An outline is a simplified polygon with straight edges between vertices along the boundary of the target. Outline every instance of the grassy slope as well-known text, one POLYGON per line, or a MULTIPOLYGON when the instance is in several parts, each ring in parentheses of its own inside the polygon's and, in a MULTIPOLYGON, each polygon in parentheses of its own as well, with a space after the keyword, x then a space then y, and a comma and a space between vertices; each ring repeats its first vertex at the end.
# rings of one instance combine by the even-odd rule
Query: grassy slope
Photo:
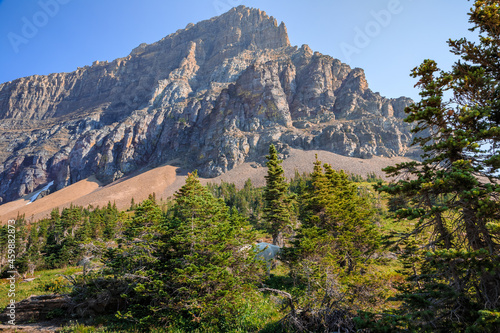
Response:
MULTIPOLYGON (((70 275, 82 270, 80 269, 82 268, 71 267, 67 268, 50 270, 38 271, 34 274, 35 280, 28 282, 22 282, 22 279, 18 279, 16 284, 15 297, 16 303, 33 295, 42 295, 54 293, 64 293, 70 291, 67 280, 61 276, 64 275, 70 275)), ((7 279, 0 279, 0 308, 3 309, 7 306, 10 300, 8 296, 9 293, 10 283, 7 279)), ((26 278, 32 278, 30 275, 26 278)))

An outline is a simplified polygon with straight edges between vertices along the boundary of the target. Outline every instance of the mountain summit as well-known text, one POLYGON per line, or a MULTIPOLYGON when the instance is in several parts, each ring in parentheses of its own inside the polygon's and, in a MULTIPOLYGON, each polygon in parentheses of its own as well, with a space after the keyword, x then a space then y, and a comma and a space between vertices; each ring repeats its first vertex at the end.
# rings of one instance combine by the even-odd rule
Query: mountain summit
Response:
POLYGON ((197 168, 203 177, 219 175, 246 161, 262 161, 270 143, 274 143, 285 157, 290 148, 326 150, 348 156, 368 158, 372 156, 402 156, 407 153, 411 137, 409 126, 402 121, 405 107, 411 103, 409 98, 387 99, 369 89, 362 69, 353 69, 339 60, 313 51, 305 45, 299 48, 290 46, 285 25, 260 10, 239 6, 220 16, 190 25, 152 44, 141 44, 127 56, 110 62, 96 62, 72 72, 27 77, 0 84, 0 202, 7 202, 34 191, 53 181, 53 191, 93 175, 103 182, 109 182, 147 166, 157 166, 174 161, 192 169, 197 168))

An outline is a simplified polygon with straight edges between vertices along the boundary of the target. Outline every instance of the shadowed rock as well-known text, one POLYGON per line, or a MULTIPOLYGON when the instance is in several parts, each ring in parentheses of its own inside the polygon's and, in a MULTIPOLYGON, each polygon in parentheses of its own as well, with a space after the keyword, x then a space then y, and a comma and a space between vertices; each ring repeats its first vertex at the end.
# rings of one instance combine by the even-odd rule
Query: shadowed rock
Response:
POLYGON ((412 102, 409 98, 387 99, 369 89, 362 69, 352 68, 336 59, 313 51, 305 45, 300 48, 290 46, 285 25, 260 10, 239 6, 218 17, 188 26, 150 45, 142 44, 125 57, 109 62, 96 62, 72 72, 28 77, 0 84, 0 202, 7 202, 37 190, 54 180, 51 192, 93 175, 103 182, 110 182, 145 166, 157 166, 175 159, 192 169, 197 168, 201 176, 217 176, 246 161, 262 161, 271 142, 275 143, 285 158, 290 148, 326 150, 348 156, 368 158, 374 155, 391 157, 407 155, 411 140, 410 127, 402 121, 404 108, 412 102))

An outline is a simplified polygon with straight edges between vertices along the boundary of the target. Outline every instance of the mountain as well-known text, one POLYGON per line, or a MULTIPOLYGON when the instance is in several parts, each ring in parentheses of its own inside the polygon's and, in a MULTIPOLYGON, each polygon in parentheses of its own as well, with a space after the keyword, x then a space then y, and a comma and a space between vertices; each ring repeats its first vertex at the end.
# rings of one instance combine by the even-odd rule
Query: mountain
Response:
POLYGON ((53 181, 52 192, 92 176, 105 184, 142 169, 172 163, 190 170, 197 169, 203 177, 216 177, 247 161, 263 162, 270 143, 275 143, 284 158, 295 148, 306 150, 318 149, 353 157, 369 158, 375 155, 389 157, 408 154, 411 137, 409 125, 403 122, 404 110, 413 101, 404 97, 391 100, 369 90, 363 69, 349 67, 338 59, 312 51, 306 44, 299 48, 290 45, 285 25, 260 10, 239 6, 220 16, 195 24, 191 24, 153 44, 141 44, 127 56, 110 62, 96 62, 70 73, 60 73, 43 76, 35 75, 0 84, 0 203, 8 202, 40 189, 53 181))

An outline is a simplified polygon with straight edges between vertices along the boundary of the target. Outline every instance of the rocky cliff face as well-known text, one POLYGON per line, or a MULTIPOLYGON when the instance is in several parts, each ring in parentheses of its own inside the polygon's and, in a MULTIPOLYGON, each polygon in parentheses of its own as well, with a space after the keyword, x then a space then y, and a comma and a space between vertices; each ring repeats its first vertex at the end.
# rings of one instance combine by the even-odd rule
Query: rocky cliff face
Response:
POLYGON ((188 26, 151 45, 141 44, 126 57, 110 62, 98 62, 72 72, 22 78, 0 85, 0 202, 6 202, 27 194, 53 180, 56 190, 94 174, 102 181, 110 182, 145 166, 155 166, 174 160, 199 171, 204 176, 216 176, 245 161, 262 161, 270 143, 274 142, 285 156, 288 148, 321 149, 345 155, 368 158, 373 155, 393 156, 406 154, 411 138, 408 125, 403 122, 404 108, 412 102, 407 98, 387 99, 369 90, 363 71, 358 68, 353 69, 332 57, 313 52, 306 44, 300 48, 290 46, 285 26, 261 11, 240 6, 219 17, 188 26))

